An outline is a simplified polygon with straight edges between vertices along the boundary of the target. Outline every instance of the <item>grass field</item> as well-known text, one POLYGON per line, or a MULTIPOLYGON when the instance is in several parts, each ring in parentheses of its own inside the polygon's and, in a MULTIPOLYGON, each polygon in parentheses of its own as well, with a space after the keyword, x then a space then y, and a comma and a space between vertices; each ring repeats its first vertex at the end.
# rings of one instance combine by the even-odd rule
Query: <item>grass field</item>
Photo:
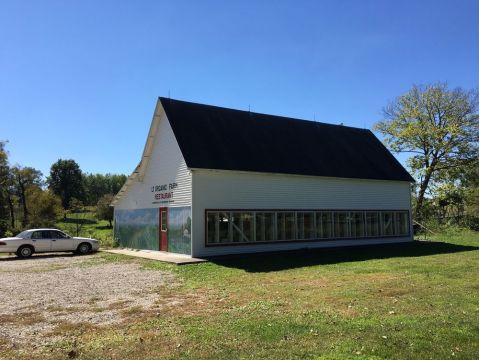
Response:
POLYGON ((138 309, 135 321, 112 327, 77 326, 61 330, 71 335, 71 340, 53 344, 48 351, 52 358, 63 358, 68 354, 87 359, 139 359, 162 358, 201 359, 205 358, 230 359, 256 358, 277 359, 443 359, 447 358, 478 359, 479 352, 479 233, 474 233, 436 235, 433 241, 402 245, 318 251, 306 253, 285 253, 216 260, 212 262, 180 267, 148 260, 101 254, 102 261, 121 262, 139 262, 145 268, 172 272, 182 280, 182 286, 168 289, 168 296, 185 299, 183 304, 154 314, 138 309))
POLYGON ((104 220, 97 220, 93 207, 87 207, 86 211, 80 212, 81 213, 68 214, 66 218, 59 220, 56 225, 57 228, 62 230, 73 236, 91 237, 99 240, 102 248, 114 247, 113 238, 113 230, 109 225, 108 221, 104 220))

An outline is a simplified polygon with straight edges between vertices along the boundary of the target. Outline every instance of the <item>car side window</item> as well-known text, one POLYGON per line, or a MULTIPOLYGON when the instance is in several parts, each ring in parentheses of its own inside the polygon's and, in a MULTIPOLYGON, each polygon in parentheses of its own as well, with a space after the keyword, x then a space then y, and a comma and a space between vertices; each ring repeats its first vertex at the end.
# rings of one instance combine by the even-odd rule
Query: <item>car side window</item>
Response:
POLYGON ((41 239, 43 238, 42 233, 41 231, 36 231, 32 233, 31 238, 32 239, 41 239))
POLYGON ((48 239, 52 238, 52 236, 51 231, 45 230, 43 231, 42 232, 42 238, 44 239, 48 239))
POLYGON ((52 235, 53 238, 58 239, 62 239, 66 238, 66 235, 59 231, 51 231, 52 235))

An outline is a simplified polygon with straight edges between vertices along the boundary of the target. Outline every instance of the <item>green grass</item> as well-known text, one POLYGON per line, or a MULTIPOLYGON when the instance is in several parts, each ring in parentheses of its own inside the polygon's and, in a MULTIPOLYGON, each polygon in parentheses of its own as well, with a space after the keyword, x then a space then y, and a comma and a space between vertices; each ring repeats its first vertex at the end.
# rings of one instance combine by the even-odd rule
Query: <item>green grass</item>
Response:
POLYGON ((145 268, 173 272, 183 281, 181 287, 164 289, 164 296, 185 299, 182 305, 166 309, 159 314, 139 313, 137 319, 120 326, 72 331, 71 341, 61 341, 48 349, 50 356, 61 358, 73 350, 79 358, 90 359, 120 358, 241 359, 245 358, 290 359, 440 359, 448 358, 475 359, 479 353, 479 233, 440 234, 431 242, 418 242, 414 244, 290 253, 221 259, 196 265, 179 266, 103 253, 97 261, 137 262, 145 268))
POLYGON ((98 220, 92 208, 88 208, 85 212, 69 214, 63 219, 61 219, 57 222, 56 227, 68 233, 73 236, 91 237, 99 240, 101 247, 105 248, 114 247, 113 236, 113 230, 109 225, 108 221, 104 220, 98 220))

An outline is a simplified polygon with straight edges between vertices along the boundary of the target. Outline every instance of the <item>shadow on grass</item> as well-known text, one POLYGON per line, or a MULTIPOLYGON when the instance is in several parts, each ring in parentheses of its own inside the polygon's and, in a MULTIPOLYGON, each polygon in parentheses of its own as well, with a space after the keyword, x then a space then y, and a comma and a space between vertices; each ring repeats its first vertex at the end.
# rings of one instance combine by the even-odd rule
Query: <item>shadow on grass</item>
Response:
POLYGON ((426 242, 422 241, 416 241, 408 243, 371 245, 316 249, 307 249, 292 251, 288 251, 269 253, 262 253, 222 256, 209 258, 210 262, 223 266, 242 269, 248 272, 267 272, 284 270, 318 265, 333 264, 348 262, 366 261, 376 259, 384 259, 400 257, 417 257, 440 254, 446 254, 470 251, 479 250, 479 247, 459 245, 449 243, 433 241, 426 242))
POLYGON ((85 224, 83 225, 90 224, 96 224, 97 222, 97 220, 91 219, 85 219, 77 218, 79 219, 71 218, 65 218, 67 219, 62 219, 62 221, 61 222, 69 224, 85 224))
POLYGON ((96 226, 95 229, 100 230, 112 230, 113 228, 112 226, 106 225, 99 225, 101 226, 96 226))

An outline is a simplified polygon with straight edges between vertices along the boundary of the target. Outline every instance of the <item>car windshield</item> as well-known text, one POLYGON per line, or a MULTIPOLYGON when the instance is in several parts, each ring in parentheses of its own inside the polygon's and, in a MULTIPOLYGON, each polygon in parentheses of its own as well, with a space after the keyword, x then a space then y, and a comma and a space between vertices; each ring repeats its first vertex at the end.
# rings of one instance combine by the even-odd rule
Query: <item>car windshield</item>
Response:
POLYGON ((24 231, 16 235, 17 238, 27 238, 28 231, 24 231))

